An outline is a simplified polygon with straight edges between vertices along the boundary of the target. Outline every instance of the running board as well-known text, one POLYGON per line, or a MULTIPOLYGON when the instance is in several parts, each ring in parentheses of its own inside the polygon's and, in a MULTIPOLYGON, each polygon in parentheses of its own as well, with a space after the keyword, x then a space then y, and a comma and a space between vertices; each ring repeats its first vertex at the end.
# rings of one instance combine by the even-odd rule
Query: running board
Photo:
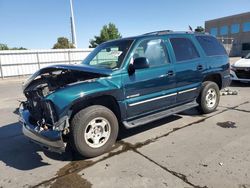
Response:
POLYGON ((124 126, 128 129, 136 127, 152 122, 177 113, 193 108, 198 106, 198 104, 195 100, 194 102, 189 103, 172 108, 162 111, 152 114, 146 116, 141 118, 136 119, 129 121, 123 121, 124 126))

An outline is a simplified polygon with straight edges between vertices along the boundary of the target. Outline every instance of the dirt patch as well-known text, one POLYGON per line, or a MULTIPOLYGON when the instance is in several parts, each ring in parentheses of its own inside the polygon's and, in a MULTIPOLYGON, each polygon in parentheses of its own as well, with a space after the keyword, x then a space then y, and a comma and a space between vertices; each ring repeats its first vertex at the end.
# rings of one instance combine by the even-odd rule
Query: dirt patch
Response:
POLYGON ((73 188, 77 187, 82 188, 91 188, 92 186, 92 184, 85 179, 84 179, 79 175, 76 173, 71 173, 73 174, 69 174, 65 176, 58 178, 53 184, 52 182, 51 188, 60 188, 62 187, 73 188))
MULTIPOLYGON (((76 159, 65 166, 58 171, 55 178, 48 181, 40 184, 41 185, 43 184, 53 188, 57 188, 66 187, 71 188, 77 187, 84 188, 88 188, 92 187, 92 184, 87 180, 83 178, 79 172, 88 167, 92 166, 97 163, 113 156, 118 155, 123 152, 128 150, 130 149, 126 146, 122 146, 122 149, 118 151, 114 152, 110 152, 108 155, 97 161, 95 161, 80 159, 76 156, 76 159)), ((117 143, 113 148, 113 150, 121 146, 121 144, 117 143)), ((106 167, 111 166, 108 164, 106 164, 106 167)), ((39 186, 40 185, 36 186, 39 187, 39 186)))
POLYGON ((72 188, 76 187, 85 188, 89 188, 93 185, 85 179, 81 177, 78 173, 83 169, 90 165, 91 165, 92 161, 88 161, 82 160, 80 161, 73 161, 59 170, 57 173, 58 178, 50 185, 53 188, 58 188, 65 187, 72 188))
POLYGON ((218 122, 217 125, 223 128, 236 128, 238 127, 234 125, 236 125, 236 123, 231 121, 226 121, 228 122, 218 122))

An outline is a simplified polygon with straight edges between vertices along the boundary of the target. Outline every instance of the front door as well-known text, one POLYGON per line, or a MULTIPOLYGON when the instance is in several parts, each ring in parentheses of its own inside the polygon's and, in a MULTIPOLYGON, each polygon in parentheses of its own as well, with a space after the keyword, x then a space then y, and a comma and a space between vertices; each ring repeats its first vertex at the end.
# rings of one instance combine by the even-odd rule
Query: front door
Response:
POLYGON ((162 39, 153 39, 149 40, 145 40, 141 41, 135 49, 131 58, 131 64, 135 58, 142 57, 146 57, 149 62, 149 68, 141 69, 137 69, 133 75, 125 74, 123 76, 123 83, 124 87, 125 99, 127 110, 127 117, 129 118, 158 110, 169 107, 175 103, 176 98, 175 79, 175 75, 173 71, 173 66, 170 61, 167 48, 162 39))

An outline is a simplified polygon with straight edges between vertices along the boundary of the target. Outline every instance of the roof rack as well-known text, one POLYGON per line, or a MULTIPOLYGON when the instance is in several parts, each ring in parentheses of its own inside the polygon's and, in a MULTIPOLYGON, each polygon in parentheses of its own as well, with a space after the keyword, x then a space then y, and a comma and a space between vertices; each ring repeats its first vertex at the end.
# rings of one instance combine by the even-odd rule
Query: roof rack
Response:
POLYGON ((174 32, 173 30, 163 30, 161 31, 156 31, 147 33, 142 35, 142 36, 153 35, 164 35, 172 33, 181 34, 204 34, 209 35, 209 33, 208 33, 204 31, 204 32, 188 31, 178 31, 174 32))
POLYGON ((145 35, 161 35, 168 34, 174 32, 171 30, 163 30, 161 31, 156 31, 148 33, 142 34, 145 35))

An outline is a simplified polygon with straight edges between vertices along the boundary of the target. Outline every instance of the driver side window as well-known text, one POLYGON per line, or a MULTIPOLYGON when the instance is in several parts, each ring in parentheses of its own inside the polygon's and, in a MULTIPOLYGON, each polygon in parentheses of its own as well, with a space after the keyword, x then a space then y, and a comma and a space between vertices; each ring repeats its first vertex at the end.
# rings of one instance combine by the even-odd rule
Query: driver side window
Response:
POLYGON ((164 43, 161 39, 155 39, 151 40, 148 40, 142 41, 138 47, 136 49, 133 56, 133 60, 140 57, 144 57, 148 59, 150 67, 154 67, 159 66, 170 63, 169 58, 166 47, 164 43))

